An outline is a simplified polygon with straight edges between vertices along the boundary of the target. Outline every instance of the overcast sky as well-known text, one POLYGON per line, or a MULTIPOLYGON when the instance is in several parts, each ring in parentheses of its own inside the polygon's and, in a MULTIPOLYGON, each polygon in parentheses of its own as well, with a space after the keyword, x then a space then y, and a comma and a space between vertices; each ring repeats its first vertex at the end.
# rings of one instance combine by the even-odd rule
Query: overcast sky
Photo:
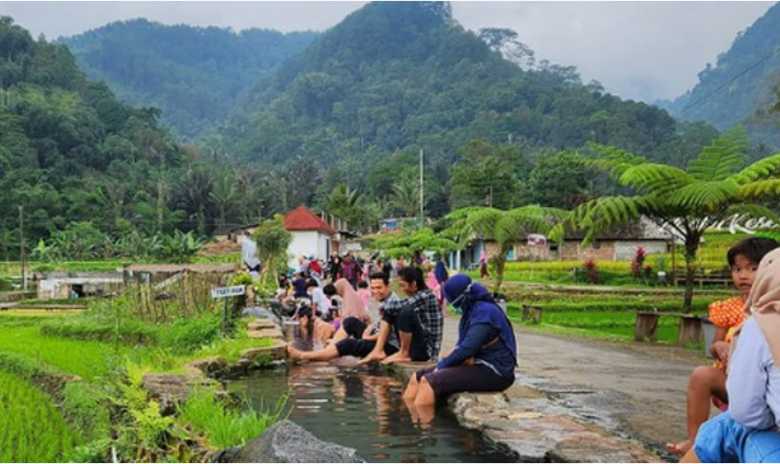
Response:
MULTIPOLYGON (((577 66, 585 81, 596 78, 610 91, 623 97, 652 101, 658 98, 673 98, 693 86, 706 63, 715 61, 717 54, 727 50, 739 30, 745 29, 771 6, 771 2, 519 2, 453 2, 454 17, 467 28, 506 27, 516 30, 523 41, 535 51, 538 59, 546 58, 555 63, 577 66)), ((240 29, 255 27, 276 29, 282 31, 327 29, 361 6, 363 2, 280 3, 152 2, 0 2, 0 15, 9 15, 35 35, 42 33, 49 38, 79 33, 116 20, 142 17, 168 24, 183 23, 203 26, 210 25, 240 29)))

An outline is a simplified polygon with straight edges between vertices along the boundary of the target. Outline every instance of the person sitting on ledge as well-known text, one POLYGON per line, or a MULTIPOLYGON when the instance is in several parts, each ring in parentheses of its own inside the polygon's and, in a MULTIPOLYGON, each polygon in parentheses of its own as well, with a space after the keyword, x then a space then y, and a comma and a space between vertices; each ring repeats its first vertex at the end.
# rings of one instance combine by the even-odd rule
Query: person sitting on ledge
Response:
POLYGON ((424 361, 437 358, 440 350, 443 331, 443 316, 435 295, 426 285, 423 273, 420 269, 411 266, 400 269, 398 273, 400 289, 407 295, 406 299, 386 301, 382 306, 382 320, 376 344, 372 352, 362 359, 361 364, 377 361, 387 364, 399 362, 424 361), (396 334, 401 343, 398 352, 388 356, 385 348, 392 334, 396 334))
POLYGON ((446 298, 462 315, 460 320, 457 344, 450 354, 440 360, 435 367, 422 369, 412 374, 403 396, 404 400, 417 408, 433 408, 436 400, 457 392, 496 392, 505 390, 513 384, 515 379, 514 371, 517 358, 517 345, 512 325, 503 311, 496 303, 488 290, 478 283, 473 283, 470 277, 460 274, 452 277, 446 282, 443 289, 446 298))
MULTIPOLYGON (((358 317, 351 316, 344 318, 339 330, 343 333, 335 342, 320 350, 304 352, 288 345, 288 355, 294 359, 314 361, 329 361, 338 357, 347 356, 363 357, 369 354, 375 347, 379 329, 379 324, 368 325, 358 317)), ((398 297, 390 289, 388 276, 381 272, 370 274, 370 287, 372 298, 382 304, 397 301, 398 297)), ((385 345, 384 350, 387 355, 391 355, 398 351, 398 344, 396 340, 391 338, 385 345)))

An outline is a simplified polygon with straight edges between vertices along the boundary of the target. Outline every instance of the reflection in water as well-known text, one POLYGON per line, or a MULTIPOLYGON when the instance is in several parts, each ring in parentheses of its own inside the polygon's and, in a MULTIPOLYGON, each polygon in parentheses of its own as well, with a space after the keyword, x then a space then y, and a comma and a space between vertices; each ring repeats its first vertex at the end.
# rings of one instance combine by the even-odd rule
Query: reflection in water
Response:
POLYGON ((401 397, 403 384, 397 380, 370 368, 338 367, 323 363, 313 363, 282 370, 261 372, 248 379, 232 383, 229 388, 246 396, 254 407, 272 404, 289 389, 289 418, 305 428, 321 439, 357 449, 360 456, 369 461, 420 462, 511 462, 515 458, 510 452, 484 439, 480 433, 462 428, 448 411, 440 409, 430 424, 422 426, 415 422, 401 397))

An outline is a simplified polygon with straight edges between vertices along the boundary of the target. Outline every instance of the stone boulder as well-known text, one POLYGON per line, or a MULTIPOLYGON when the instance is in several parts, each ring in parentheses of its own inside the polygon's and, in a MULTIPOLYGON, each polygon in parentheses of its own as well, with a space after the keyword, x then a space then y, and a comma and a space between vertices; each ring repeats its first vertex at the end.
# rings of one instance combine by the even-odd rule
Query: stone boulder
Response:
POLYGON ((151 373, 144 375, 142 382, 142 387, 148 392, 150 397, 159 403, 161 414, 166 415, 174 414, 178 405, 184 403, 188 398, 193 389, 200 386, 213 386, 218 388, 218 393, 221 393, 221 384, 202 376, 151 373))
POLYGON ((246 444, 237 455, 229 456, 230 462, 252 462, 295 463, 313 462, 344 463, 366 462, 356 455, 356 450, 320 440, 312 434, 296 424, 288 420, 283 420, 266 430, 264 434, 246 444))

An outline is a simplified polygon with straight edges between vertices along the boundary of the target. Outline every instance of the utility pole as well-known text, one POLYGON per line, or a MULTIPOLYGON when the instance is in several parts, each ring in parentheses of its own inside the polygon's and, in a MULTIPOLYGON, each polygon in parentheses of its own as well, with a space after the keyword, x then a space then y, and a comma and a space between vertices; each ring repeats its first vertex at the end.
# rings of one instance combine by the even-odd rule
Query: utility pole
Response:
POLYGON ((23 220, 23 205, 18 206, 19 214, 19 222, 20 244, 21 273, 22 275, 22 284, 23 292, 27 290, 26 268, 25 255, 24 225, 23 220))
POLYGON ((424 158, 424 154, 423 149, 420 149, 420 195, 419 202, 420 220, 420 224, 422 228, 424 225, 424 166, 423 162, 424 158))

